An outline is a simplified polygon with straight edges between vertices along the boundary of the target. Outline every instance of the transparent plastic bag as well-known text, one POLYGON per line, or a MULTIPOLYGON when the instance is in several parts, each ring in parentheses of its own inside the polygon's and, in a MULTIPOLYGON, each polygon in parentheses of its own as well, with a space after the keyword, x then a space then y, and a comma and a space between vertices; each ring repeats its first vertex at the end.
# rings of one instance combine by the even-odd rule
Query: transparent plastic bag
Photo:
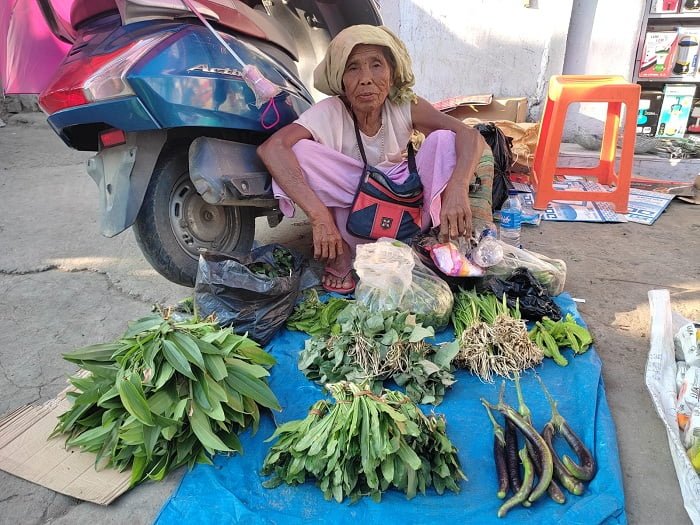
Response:
POLYGON ((509 245, 499 240, 503 250, 503 261, 487 269, 486 276, 494 276, 505 280, 511 277, 517 268, 522 267, 527 268, 544 288, 550 296, 559 295, 564 289, 567 269, 564 261, 557 259, 552 259, 541 254, 509 245))
POLYGON ((393 239, 382 238, 375 242, 358 246, 354 266, 359 278, 355 293, 356 300, 362 302, 373 312, 392 310, 397 309, 415 314, 418 321, 437 330, 444 328, 449 322, 453 304, 452 292, 447 284, 419 260, 410 246, 393 239))

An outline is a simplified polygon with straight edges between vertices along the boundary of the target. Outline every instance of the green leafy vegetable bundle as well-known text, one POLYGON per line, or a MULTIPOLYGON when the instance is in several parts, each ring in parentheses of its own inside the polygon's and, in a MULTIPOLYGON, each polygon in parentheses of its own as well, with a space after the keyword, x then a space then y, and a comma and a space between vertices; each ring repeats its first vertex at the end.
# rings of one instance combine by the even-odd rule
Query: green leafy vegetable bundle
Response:
POLYGON ((237 432, 247 427, 258 428, 260 406, 280 410, 279 402, 264 381, 275 359, 247 337, 234 334, 230 329, 219 329, 215 323, 195 319, 178 323, 157 314, 133 322, 120 339, 112 343, 97 344, 63 355, 66 360, 76 363, 89 374, 80 373, 69 380, 76 390, 67 393, 73 400, 73 406, 61 416, 53 434, 67 434, 67 444, 97 454, 96 466, 108 466, 122 470, 131 466, 131 486, 147 479, 161 480, 169 471, 187 463, 191 468, 196 462, 211 462, 209 457, 218 452, 242 452, 237 432))
POLYGON ((348 305, 337 317, 338 330, 334 330, 330 337, 314 337, 306 341, 305 346, 299 357, 299 369, 310 379, 323 384, 347 380, 359 383, 367 382, 370 389, 377 393, 382 389, 384 379, 392 378, 399 386, 405 387, 407 394, 414 402, 440 404, 446 389, 455 382, 450 363, 458 350, 456 343, 437 347, 427 343, 425 339, 434 335, 433 329, 416 322, 415 317, 407 312, 391 311, 372 313, 365 305, 356 302, 348 305))
POLYGON ((459 493, 459 481, 466 478, 461 470, 456 449, 447 436, 445 418, 440 416, 426 416, 403 393, 385 390, 379 396, 354 383, 342 382, 327 386, 336 403, 321 401, 314 404, 306 418, 288 422, 279 427, 269 440, 278 439, 265 458, 262 473, 273 477, 263 484, 270 489, 284 483, 292 485, 304 483, 308 479, 315 479, 327 500, 334 499, 341 503, 347 496, 353 502, 368 494, 378 502, 383 492, 391 488, 403 491, 409 499, 431 486, 441 495, 446 488, 459 493))
POLYGON ((564 320, 554 321, 547 317, 543 317, 541 321, 537 321, 529 334, 530 339, 536 343, 542 350, 545 356, 551 358, 560 366, 566 366, 569 362, 561 353, 559 348, 564 347, 571 347, 576 355, 585 353, 593 342, 590 332, 584 327, 578 324, 572 314, 568 313, 564 320))
POLYGON ((336 297, 329 297, 326 302, 322 302, 319 297, 318 293, 315 289, 311 289, 305 293, 304 300, 299 303, 295 308, 291 316, 287 319, 286 326, 292 330, 302 331, 314 336, 328 336, 331 332, 333 326, 336 322, 338 314, 351 302, 350 300, 336 297))

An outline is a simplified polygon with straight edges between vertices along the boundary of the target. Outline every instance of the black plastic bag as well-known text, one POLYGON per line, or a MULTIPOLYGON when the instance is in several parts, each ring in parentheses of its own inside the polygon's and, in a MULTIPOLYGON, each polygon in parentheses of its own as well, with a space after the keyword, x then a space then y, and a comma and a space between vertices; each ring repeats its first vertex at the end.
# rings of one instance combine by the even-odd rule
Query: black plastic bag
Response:
POLYGON ((206 252, 200 255, 199 265, 194 292, 195 301, 200 316, 205 317, 214 313, 220 326, 232 326, 235 332, 241 334, 247 333, 249 337, 262 345, 267 344, 279 328, 283 326, 293 309, 300 291, 319 282, 313 273, 307 270, 303 256, 278 244, 270 244, 255 249, 243 256, 235 256, 212 252, 206 252), (282 249, 292 254, 292 263, 289 275, 277 276, 261 275, 248 268, 256 262, 260 266, 266 263, 276 268, 278 264, 275 258, 275 250, 282 249))
POLYGON ((474 126, 481 134, 484 139, 491 149, 494 157, 494 176, 492 190, 492 206, 493 210, 497 210, 501 209, 502 205, 508 197, 508 190, 513 188, 512 184, 508 178, 508 174, 513 163, 512 146, 512 138, 507 136, 493 123, 481 123, 474 126))
POLYGON ((516 301, 519 301, 519 307, 522 318, 531 321, 540 321, 544 315, 555 321, 561 320, 561 310, 551 298, 546 291, 527 268, 517 268, 509 278, 503 279, 494 277, 488 278, 483 282, 483 288, 493 293, 500 299, 505 292, 508 306, 512 309, 516 307, 516 301))

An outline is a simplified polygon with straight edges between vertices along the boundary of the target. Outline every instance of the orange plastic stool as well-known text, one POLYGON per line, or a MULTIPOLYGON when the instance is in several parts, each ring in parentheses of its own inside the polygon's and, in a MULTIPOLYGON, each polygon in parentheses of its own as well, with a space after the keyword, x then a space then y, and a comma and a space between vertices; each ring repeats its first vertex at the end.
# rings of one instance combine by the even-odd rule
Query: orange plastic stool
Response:
POLYGON ((544 210, 552 200, 575 201, 599 201, 612 203, 617 213, 627 213, 635 141, 636 123, 641 87, 637 84, 629 83, 620 76, 561 75, 551 77, 535 153, 532 182, 535 190, 534 208, 544 210), (602 141, 599 163, 596 167, 558 167, 557 163, 567 111, 570 104, 581 102, 607 102, 607 114, 602 141), (564 191, 554 189, 555 176, 572 175, 596 178, 601 185, 615 185, 611 191, 564 191), (616 147, 621 119, 621 107, 624 102, 626 110, 619 171, 615 172, 616 147))

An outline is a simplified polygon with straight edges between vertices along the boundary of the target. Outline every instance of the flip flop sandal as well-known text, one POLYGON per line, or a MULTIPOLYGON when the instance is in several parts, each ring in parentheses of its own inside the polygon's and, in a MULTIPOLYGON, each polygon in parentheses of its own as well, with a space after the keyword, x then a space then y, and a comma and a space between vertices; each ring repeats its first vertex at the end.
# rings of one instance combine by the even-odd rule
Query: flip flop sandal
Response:
MULTIPOLYGON (((355 288, 355 282, 351 275, 350 278, 351 288, 336 287, 330 286, 322 282, 322 287, 328 292, 333 292, 344 295, 350 294, 354 292, 355 288)), ((349 275, 351 274, 352 268, 343 273, 330 267, 325 267, 324 272, 333 276, 341 280, 341 282, 345 282, 349 275)))

